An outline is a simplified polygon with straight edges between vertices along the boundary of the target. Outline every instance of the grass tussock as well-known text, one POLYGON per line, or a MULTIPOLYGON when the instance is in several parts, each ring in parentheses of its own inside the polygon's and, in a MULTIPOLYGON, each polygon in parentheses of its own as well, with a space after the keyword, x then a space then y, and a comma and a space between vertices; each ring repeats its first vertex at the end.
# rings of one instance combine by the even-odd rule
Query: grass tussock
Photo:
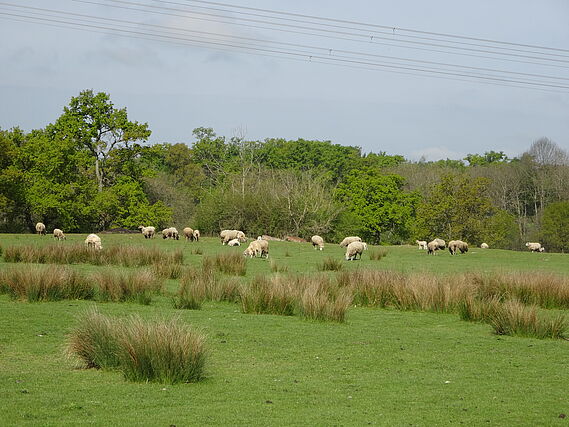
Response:
POLYGON ((341 271, 343 267, 343 263, 341 261, 331 257, 326 257, 322 262, 318 264, 318 270, 321 271, 341 271))
POLYGON ((215 272, 213 262, 203 260, 202 270, 186 270, 182 276, 180 282, 180 286, 176 295, 173 301, 174 308, 183 309, 200 309, 203 302, 207 300, 221 302, 219 301, 235 302, 239 301, 240 295, 240 282, 235 278, 221 277, 215 272))
POLYGON ((221 253, 214 256, 207 256, 203 258, 202 265, 202 269, 205 271, 214 269, 222 273, 230 275, 243 276, 246 274, 246 260, 241 253, 233 252, 226 253, 221 253))
POLYGON ((199 248, 192 249, 191 253, 195 255, 203 255, 203 249, 201 247, 197 247, 199 248))
POLYGON ((254 280, 242 288, 240 293, 241 299, 241 305, 243 313, 257 314, 294 315, 298 293, 293 283, 287 278, 280 276, 274 276, 269 278, 261 276, 257 276, 254 280))
POLYGON ((156 248, 129 246, 117 246, 105 247, 101 250, 94 250, 81 245, 69 245, 53 244, 40 247, 34 246, 10 246, 5 249, 4 258, 6 262, 17 263, 62 264, 69 264, 84 263, 96 265, 120 265, 126 267, 137 267, 158 264, 183 264, 183 254, 181 250, 166 252, 156 248))
POLYGON ((164 264, 160 263, 158 264, 152 264, 151 269, 154 274, 159 277, 166 279, 177 279, 181 278, 184 273, 185 268, 182 264, 172 263, 168 263, 164 264))
POLYGON ((130 272, 109 270, 102 271, 93 275, 93 281, 97 288, 97 299, 104 302, 136 302, 146 305, 150 304, 152 298, 152 294, 158 293, 162 287, 162 283, 150 270, 146 270, 130 272))
POLYGON ((298 305, 299 313, 304 318, 321 321, 326 321, 345 322, 347 311, 352 302, 352 294, 345 289, 337 290, 337 284, 326 278, 321 278, 313 281, 301 292, 298 305))
POLYGON ((67 267, 54 266, 19 266, 6 269, 0 272, 0 292, 9 294, 12 298, 28 302, 51 301, 56 301, 66 299, 92 299, 95 293, 92 285, 85 276, 67 267))
POLYGON ((99 313, 95 310, 91 310, 80 319, 77 326, 70 334, 68 340, 68 353, 77 356, 88 368, 119 369, 127 379, 132 381, 165 383, 196 382, 203 378, 206 359, 205 336, 191 329, 179 320, 145 321, 137 316, 122 320, 108 317, 99 313))
POLYGON ((288 271, 288 267, 285 265, 280 264, 276 261, 273 259, 272 258, 269 262, 271 271, 274 273, 283 273, 288 271))
POLYGON ((368 255, 371 261, 372 260, 378 261, 380 260, 386 256, 387 256, 388 252, 389 251, 385 248, 378 248, 368 251, 368 255))

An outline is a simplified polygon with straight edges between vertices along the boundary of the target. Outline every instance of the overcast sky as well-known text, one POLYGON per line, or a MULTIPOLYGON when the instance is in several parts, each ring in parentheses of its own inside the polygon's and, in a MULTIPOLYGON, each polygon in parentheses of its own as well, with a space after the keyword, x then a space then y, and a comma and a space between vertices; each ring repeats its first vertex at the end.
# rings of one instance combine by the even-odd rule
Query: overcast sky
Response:
MULTIPOLYGON (((16 21, 21 18, 1 14, 29 15, 31 10, 0 5, 0 128, 19 126, 27 131, 55 121, 70 98, 85 89, 108 92, 117 107, 127 107, 130 119, 148 123, 152 132, 151 142, 192 142, 192 130, 197 127, 212 127, 220 135, 244 134, 249 140, 274 137, 328 140, 338 144, 360 146, 365 151, 384 151, 414 159, 460 158, 467 154, 501 149, 511 156, 522 153, 536 139, 545 136, 569 150, 569 89, 542 91, 450 79, 451 75, 434 78, 371 66, 361 69, 352 62, 336 66, 309 60, 309 54, 290 60, 277 53, 263 56, 242 53, 239 49, 224 46, 224 50, 133 38, 16 21)), ((386 44, 379 44, 380 39, 351 41, 337 39, 350 31, 327 26, 326 37, 256 28, 265 25, 242 19, 263 19, 241 14, 246 9, 234 9, 224 23, 192 19, 180 11, 188 1, 129 0, 133 9, 144 3, 162 14, 112 8, 111 4, 126 6, 125 2, 94 0, 95 5, 69 0, 11 0, 14 4, 130 21, 143 25, 89 19, 90 24, 146 32, 167 28, 223 34, 225 44, 237 44, 242 36, 258 40, 256 47, 284 52, 301 49, 291 44, 304 44, 328 49, 336 61, 340 49, 407 59, 431 61, 566 78, 554 80, 501 73, 505 79, 527 79, 569 86, 569 51, 547 51, 559 55, 545 65, 519 63, 514 61, 538 62, 528 56, 541 58, 540 53, 528 54, 529 48, 510 46, 523 52, 509 50, 508 62, 485 58, 481 46, 455 45, 460 56, 433 51, 440 42, 406 38, 426 44, 404 44, 400 35, 430 36, 396 30, 386 44), (398 47, 392 44, 407 45, 414 49, 398 47), (268 42, 291 43, 279 46, 268 42)), ((232 4, 405 28, 565 49, 569 49, 569 3, 565 0, 524 1, 514 0, 481 0, 473 1, 439 0, 363 1, 318 0, 312 1, 226 0, 232 4)), ((388 61, 367 56, 365 61, 388 61)), ((454 67, 460 74, 472 70, 454 67)))

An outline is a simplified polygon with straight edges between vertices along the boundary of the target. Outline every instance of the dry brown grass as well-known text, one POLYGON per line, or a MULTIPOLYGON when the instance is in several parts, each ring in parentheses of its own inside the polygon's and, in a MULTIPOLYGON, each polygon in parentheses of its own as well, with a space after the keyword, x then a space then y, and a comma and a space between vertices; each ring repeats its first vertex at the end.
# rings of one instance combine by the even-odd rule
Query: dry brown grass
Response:
POLYGON ((99 300, 104 301, 122 302, 129 301, 147 305, 151 302, 153 294, 160 292, 162 285, 162 281, 157 278, 150 270, 145 270, 130 272, 123 271, 105 270, 92 275, 92 279, 97 288, 97 296, 99 300))

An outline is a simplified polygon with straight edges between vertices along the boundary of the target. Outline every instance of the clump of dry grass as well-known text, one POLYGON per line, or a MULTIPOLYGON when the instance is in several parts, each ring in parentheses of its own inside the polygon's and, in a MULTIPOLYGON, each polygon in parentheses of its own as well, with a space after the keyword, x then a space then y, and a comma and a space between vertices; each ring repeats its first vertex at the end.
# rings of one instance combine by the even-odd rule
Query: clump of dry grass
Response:
POLYGON ((202 261, 202 267, 204 271, 214 269, 220 272, 231 275, 242 276, 246 275, 246 260, 240 253, 232 252, 222 253, 213 256, 205 256, 202 261))
POLYGON ((342 270, 343 266, 343 264, 341 261, 331 257, 327 257, 320 263, 317 265, 319 271, 338 271, 342 270))
POLYGON ((257 276, 247 285, 242 288, 240 293, 241 299, 241 305, 243 313, 262 314, 293 315, 295 310, 298 294, 297 289, 291 281, 281 276, 274 276, 269 278, 257 276))
POLYGON ((281 273, 286 272, 288 271, 288 267, 286 265, 282 265, 278 263, 273 259, 271 259, 269 263, 270 264, 270 268, 273 273, 281 273))
POLYGON ((167 279, 179 279, 183 275, 185 268, 183 265, 175 263, 167 263, 165 264, 161 263, 156 264, 152 264, 151 268, 154 274, 159 277, 167 279))
POLYGON ((344 322, 345 320, 347 311, 352 301, 352 293, 347 289, 339 289, 337 284, 327 277, 323 276, 308 281, 301 292, 299 297, 298 306, 299 314, 303 317, 314 320, 344 322))
POLYGON ((150 271, 146 270, 131 272, 107 270, 96 273, 91 277, 97 288, 97 296, 99 300, 104 301, 123 302, 127 301, 132 302, 136 302, 146 305, 150 304, 152 298, 152 294, 159 292, 162 286, 162 282, 150 271))
POLYGON ((378 261, 380 260, 387 255, 389 251, 385 248, 377 248, 369 251, 368 250, 368 255, 370 259, 370 260, 374 260, 378 261))
POLYGON ((465 321, 489 323, 499 308, 501 303, 499 299, 495 297, 482 300, 471 297, 472 298, 467 298, 459 304, 458 313, 460 318, 465 321))
POLYGON ((203 378, 206 359, 205 336, 193 330, 178 320, 145 321, 136 315, 124 320, 115 319, 103 315, 92 309, 85 314, 74 331, 68 336, 68 353, 78 356, 88 368, 118 368, 126 378, 132 381, 169 383, 196 382, 203 378))
POLYGON ((21 262, 45 264, 65 264, 86 263, 96 265, 119 265, 127 267, 136 267, 157 264, 183 264, 183 254, 181 250, 164 252, 157 248, 126 246, 113 246, 99 250, 94 250, 81 245, 68 245, 54 244, 40 247, 34 246, 11 246, 6 248, 4 256, 5 261, 15 263, 21 262))
POLYGON ((19 266, 6 269, 0 272, 0 290, 11 295, 14 299, 18 299, 30 302, 47 301, 55 301, 65 299, 92 299, 94 296, 94 289, 85 276, 67 267, 55 266, 19 266))

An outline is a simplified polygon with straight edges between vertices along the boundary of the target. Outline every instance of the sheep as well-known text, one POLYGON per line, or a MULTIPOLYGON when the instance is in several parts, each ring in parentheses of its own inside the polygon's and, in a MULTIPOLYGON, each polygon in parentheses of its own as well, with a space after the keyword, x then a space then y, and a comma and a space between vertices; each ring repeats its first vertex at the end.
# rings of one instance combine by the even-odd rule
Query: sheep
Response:
POLYGON ((185 227, 183 230, 183 233, 185 237, 186 241, 192 241, 194 238, 194 231, 193 229, 189 227, 185 227))
POLYGON ((312 245, 315 250, 318 249, 322 251, 324 247, 324 241, 322 237, 317 235, 315 235, 311 237, 311 239, 312 245))
POLYGON ((480 246, 481 249, 489 249, 489 245, 486 243, 482 243, 480 246))
POLYGON ((62 240, 66 240, 66 237, 61 229, 57 229, 57 228, 53 230, 53 236, 55 239, 62 240))
POLYGON ((524 245, 532 252, 543 252, 542 247, 540 243, 532 242, 528 242, 524 245))
POLYGON ((42 236, 46 235, 46 228, 44 224, 40 222, 38 222, 35 226, 36 231, 38 235, 42 236))
POLYGON ((436 255, 436 250, 437 252, 440 248, 439 243, 436 241, 434 240, 430 242, 427 245, 428 254, 431 254, 436 255))
POLYGON ((468 244, 460 240, 454 240, 449 242, 448 246, 449 252, 453 255, 454 255, 459 251, 462 253, 468 252, 468 244))
POLYGON ((155 227, 151 226, 142 226, 142 225, 137 228, 141 231, 145 239, 150 239, 154 237, 155 235, 155 227))
POLYGON ((172 239, 179 240, 179 234, 176 228, 175 227, 172 227, 162 230, 162 235, 163 239, 172 239))
POLYGON ((354 241, 348 244, 345 256, 346 261, 347 260, 357 260, 357 255, 359 254, 360 255, 360 259, 361 261, 361 256, 364 250, 367 250, 367 244, 363 242, 359 241, 354 241))
POLYGON ((197 229, 196 228, 193 232, 193 237, 195 241, 199 241, 199 239, 201 236, 200 231, 197 229))
POLYGON ((436 239, 432 240, 436 242, 437 242, 439 249, 441 250, 445 249, 446 244, 444 240, 436 238, 436 239))
POLYGON ((229 246, 233 246, 232 247, 236 246, 240 246, 241 244, 241 243, 238 239, 234 239, 230 241, 226 244, 229 246))
POLYGON ((340 244, 340 247, 347 247, 350 243, 355 242, 360 242, 363 240, 359 237, 355 236, 350 236, 352 237, 348 237, 344 238, 340 244))
POLYGON ((85 242, 88 248, 92 248, 96 250, 101 250, 102 246, 100 237, 95 234, 89 234, 86 239, 85 242))
POLYGON ((237 238, 242 243, 247 241, 247 239, 245 235, 242 231, 238 230, 223 230, 220 234, 222 244, 224 245, 228 243, 229 241, 237 238))
POLYGON ((427 241, 420 241, 416 240, 416 244, 418 244, 420 250, 427 250, 427 241))
POLYGON ((269 254, 269 242, 265 240, 261 239, 262 240, 255 240, 250 243, 248 247, 243 253, 244 256, 248 256, 252 258, 258 256, 268 258, 269 254))

